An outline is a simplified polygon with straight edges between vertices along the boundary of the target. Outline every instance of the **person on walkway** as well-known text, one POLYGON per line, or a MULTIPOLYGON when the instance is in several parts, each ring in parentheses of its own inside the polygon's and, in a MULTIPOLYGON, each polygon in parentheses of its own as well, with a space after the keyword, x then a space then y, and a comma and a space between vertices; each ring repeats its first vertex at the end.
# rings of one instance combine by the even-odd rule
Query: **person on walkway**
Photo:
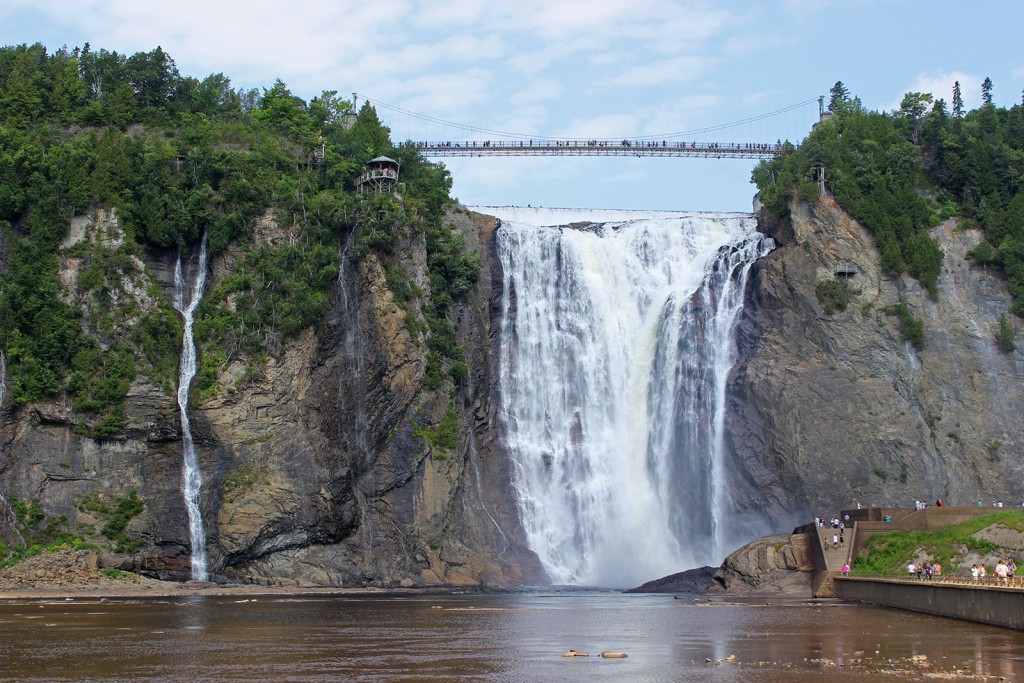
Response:
POLYGON ((937 562, 932 565, 932 571, 933 575, 938 576, 942 576, 942 569, 941 565, 937 562))
POLYGON ((1006 562, 1004 560, 1000 559, 995 568, 994 573, 998 584, 1008 585, 1008 570, 1006 562))
POLYGON ((833 550, 838 550, 839 544, 839 537, 837 534, 833 534, 833 550))
POLYGON ((909 578, 914 578, 916 571, 916 566, 914 562, 910 561, 907 566, 907 570, 909 578))
POLYGON ((843 576, 848 576, 850 571, 850 568, 848 563, 844 563, 841 568, 841 572, 843 576))
POLYGON ((924 574, 926 578, 930 581, 932 578, 933 569, 931 563, 926 562, 924 565, 924 574))

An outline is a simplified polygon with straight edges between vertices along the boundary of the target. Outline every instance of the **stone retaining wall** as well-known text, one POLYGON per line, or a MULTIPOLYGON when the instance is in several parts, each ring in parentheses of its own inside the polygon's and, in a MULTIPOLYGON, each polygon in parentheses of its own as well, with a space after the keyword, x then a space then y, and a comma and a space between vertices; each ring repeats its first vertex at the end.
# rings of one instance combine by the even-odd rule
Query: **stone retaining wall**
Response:
POLYGON ((834 582, 835 595, 839 598, 955 618, 1024 631, 1024 589, 1003 587, 947 584, 934 582, 852 577, 835 577, 834 582))

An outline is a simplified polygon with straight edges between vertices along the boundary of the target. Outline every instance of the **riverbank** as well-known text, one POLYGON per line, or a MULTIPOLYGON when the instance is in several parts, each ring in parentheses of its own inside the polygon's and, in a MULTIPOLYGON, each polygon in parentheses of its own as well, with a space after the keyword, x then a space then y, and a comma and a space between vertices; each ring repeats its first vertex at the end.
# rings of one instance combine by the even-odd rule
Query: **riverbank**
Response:
POLYGON ((353 594, 447 592, 446 587, 325 587, 289 585, 228 584, 191 581, 181 582, 165 581, 132 573, 100 568, 98 554, 90 551, 61 550, 41 553, 11 567, 0 569, 0 601, 159 598, 173 598, 195 596, 236 596, 240 598, 289 595, 338 595, 353 594))

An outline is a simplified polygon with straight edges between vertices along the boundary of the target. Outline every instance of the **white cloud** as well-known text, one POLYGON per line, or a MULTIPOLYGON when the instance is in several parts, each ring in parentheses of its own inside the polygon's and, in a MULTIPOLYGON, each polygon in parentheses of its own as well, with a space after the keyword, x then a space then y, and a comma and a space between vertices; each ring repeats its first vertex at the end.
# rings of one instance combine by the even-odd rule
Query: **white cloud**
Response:
POLYGON ((913 80, 896 98, 883 106, 883 110, 888 111, 898 110, 904 95, 908 92, 917 92, 933 95, 934 99, 944 98, 948 111, 952 106, 952 97, 954 82, 959 81, 961 89, 961 96, 967 111, 981 105, 981 92, 980 85, 984 78, 961 71, 945 72, 930 71, 919 73, 913 80))
POLYGON ((637 87, 660 86, 693 80, 708 70, 714 61, 704 56, 681 56, 671 59, 649 61, 631 66, 622 70, 618 73, 601 79, 601 84, 612 87, 637 87))

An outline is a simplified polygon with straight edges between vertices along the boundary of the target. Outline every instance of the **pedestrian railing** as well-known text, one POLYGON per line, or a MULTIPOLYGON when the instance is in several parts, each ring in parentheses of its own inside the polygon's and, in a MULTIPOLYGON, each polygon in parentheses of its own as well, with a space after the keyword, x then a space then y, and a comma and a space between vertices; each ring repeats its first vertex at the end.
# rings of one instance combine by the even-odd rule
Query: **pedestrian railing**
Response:
POLYGON ((928 582, 963 586, 994 587, 1004 587, 1024 589, 1024 577, 1020 576, 1008 577, 1004 579, 994 576, 988 576, 981 578, 975 578, 968 575, 956 574, 928 575, 912 576, 908 574, 900 575, 869 573, 851 571, 849 576, 856 578, 884 579, 890 581, 896 581, 915 584, 928 582))

